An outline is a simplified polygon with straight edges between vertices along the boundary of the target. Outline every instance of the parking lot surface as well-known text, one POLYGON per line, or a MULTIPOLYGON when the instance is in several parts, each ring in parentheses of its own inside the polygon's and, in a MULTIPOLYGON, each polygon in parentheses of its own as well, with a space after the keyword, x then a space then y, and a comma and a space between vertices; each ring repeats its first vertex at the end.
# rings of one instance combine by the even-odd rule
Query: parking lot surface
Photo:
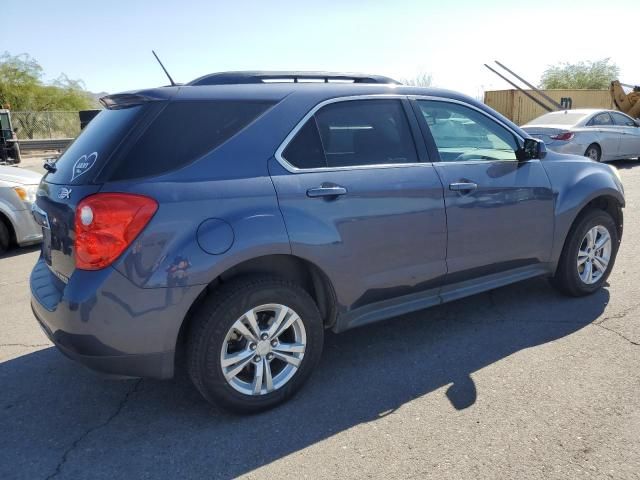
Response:
POLYGON ((226 414, 205 403, 183 374, 171 381, 139 380, 118 381, 101 378, 62 356, 41 333, 29 307, 28 274, 38 255, 37 248, 14 250, 0 260, 0 479, 90 478, 296 478, 471 478, 475 479, 640 478, 640 211, 640 161, 614 162, 621 173, 627 194, 623 243, 608 287, 587 298, 574 299, 561 296, 543 279, 532 280, 339 335, 328 332, 321 366, 298 396, 283 406, 263 414, 243 417, 226 414))

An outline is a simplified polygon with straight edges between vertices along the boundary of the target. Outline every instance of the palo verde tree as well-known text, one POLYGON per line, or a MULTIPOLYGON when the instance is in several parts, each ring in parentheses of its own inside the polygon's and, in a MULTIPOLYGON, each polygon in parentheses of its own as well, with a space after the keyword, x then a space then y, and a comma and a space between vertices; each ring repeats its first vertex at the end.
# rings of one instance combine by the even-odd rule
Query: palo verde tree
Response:
POLYGON ((620 68, 609 60, 610 58, 603 59, 590 62, 580 62, 573 64, 565 63, 547 68, 544 72, 541 79, 540 87, 544 89, 607 89, 612 81, 618 77, 620 68))
POLYGON ((44 82, 43 77, 43 70, 36 60, 26 54, 13 56, 6 52, 0 56, 0 108, 8 108, 14 111, 30 112, 17 118, 17 127, 23 130, 22 135, 31 139, 37 122, 38 112, 53 111, 74 111, 97 108, 96 102, 89 93, 84 90, 82 82, 78 80, 73 80, 62 74, 52 82, 44 82))
POLYGON ((420 72, 414 77, 406 79, 402 79, 401 82, 402 83, 409 86, 426 87, 432 86, 432 75, 424 72, 420 72))

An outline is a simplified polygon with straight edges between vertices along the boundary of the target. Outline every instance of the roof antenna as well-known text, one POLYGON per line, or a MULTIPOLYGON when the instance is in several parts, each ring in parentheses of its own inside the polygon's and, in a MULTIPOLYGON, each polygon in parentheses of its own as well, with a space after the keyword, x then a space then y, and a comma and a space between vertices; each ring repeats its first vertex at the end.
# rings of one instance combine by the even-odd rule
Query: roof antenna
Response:
POLYGON ((153 49, 152 52, 154 56, 158 62, 168 78, 172 86, 176 86, 176 84, 166 69, 157 55, 153 49))

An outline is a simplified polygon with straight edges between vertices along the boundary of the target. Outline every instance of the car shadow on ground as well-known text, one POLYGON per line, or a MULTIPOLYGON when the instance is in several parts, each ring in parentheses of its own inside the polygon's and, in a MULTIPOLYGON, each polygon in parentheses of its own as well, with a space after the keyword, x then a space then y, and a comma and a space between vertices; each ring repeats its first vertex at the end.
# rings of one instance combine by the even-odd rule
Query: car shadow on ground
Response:
POLYGON ((33 245, 22 247, 14 246, 9 248, 8 250, 3 253, 0 253, 0 259, 5 259, 22 255, 30 253, 37 251, 41 248, 39 243, 35 245, 33 245))
POLYGON ((69 361, 51 347, 0 363, 0 423, 4 432, 0 437, 0 478, 43 478, 56 473, 69 478, 232 478, 288 456, 360 424, 374 422, 425 394, 446 395, 454 413, 484 399, 482 390, 477 389, 471 374, 522 350, 566 337, 590 324, 602 314, 610 297, 606 288, 581 299, 561 297, 542 279, 536 279, 338 335, 328 333, 320 367, 302 391, 287 404, 260 415, 242 416, 230 415, 206 404, 184 376, 166 382, 151 380, 112 381, 100 378, 69 361))
POLYGON ((617 160, 609 162, 612 165, 619 169, 631 169, 640 167, 640 159, 633 159, 629 160, 617 160))

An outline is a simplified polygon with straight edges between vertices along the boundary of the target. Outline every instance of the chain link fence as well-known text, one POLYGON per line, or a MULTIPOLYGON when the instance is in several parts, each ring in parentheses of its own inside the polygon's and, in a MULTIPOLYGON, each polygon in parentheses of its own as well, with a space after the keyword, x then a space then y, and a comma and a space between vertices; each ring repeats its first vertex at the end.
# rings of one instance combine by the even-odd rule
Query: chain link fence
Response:
POLYGON ((80 132, 80 120, 78 111, 11 111, 11 118, 13 127, 19 140, 36 139, 66 139, 75 138, 80 132))

